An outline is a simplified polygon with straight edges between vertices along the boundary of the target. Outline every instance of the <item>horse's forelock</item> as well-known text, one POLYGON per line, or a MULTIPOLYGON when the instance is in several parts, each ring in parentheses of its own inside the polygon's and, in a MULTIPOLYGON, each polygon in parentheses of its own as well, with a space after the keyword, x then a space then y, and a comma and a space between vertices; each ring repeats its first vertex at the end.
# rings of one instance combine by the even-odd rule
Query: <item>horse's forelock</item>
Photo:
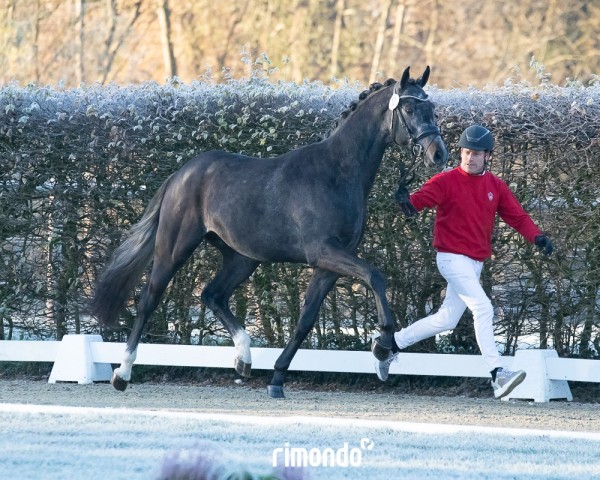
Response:
POLYGON ((404 88, 404 90, 408 89, 410 87, 415 87, 420 90, 423 90, 423 88, 420 83, 419 80, 420 79, 414 79, 410 78, 407 82, 404 88))

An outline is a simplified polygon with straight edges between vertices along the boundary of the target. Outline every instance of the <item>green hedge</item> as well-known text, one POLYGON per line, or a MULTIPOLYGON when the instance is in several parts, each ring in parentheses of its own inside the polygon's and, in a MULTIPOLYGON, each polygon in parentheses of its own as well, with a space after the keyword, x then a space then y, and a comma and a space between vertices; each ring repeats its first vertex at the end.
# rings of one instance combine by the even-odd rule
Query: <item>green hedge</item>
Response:
MULTIPOLYGON (((187 85, 176 82, 133 86, 90 86, 72 90, 12 85, 0 89, 0 334, 5 338, 61 338, 65 333, 98 332, 100 327, 86 315, 85 308, 95 277, 128 228, 139 219, 146 203, 165 178, 185 161, 204 150, 219 149, 263 157, 276 155, 307 143, 318 141, 359 93, 357 85, 287 84, 256 77, 217 85, 208 80, 187 85)), ((562 87, 542 83, 536 86, 513 84, 491 90, 429 90, 454 165, 459 157, 455 147, 460 132, 473 121, 487 125, 495 134, 498 147, 490 168, 508 182, 536 221, 556 241, 556 255, 547 260, 511 230, 500 224, 494 238, 494 259, 486 263, 483 281, 497 308, 496 330, 499 346, 509 354, 519 345, 556 348, 561 355, 596 356, 600 350, 600 274, 598 188, 600 137, 600 86, 572 84, 562 87)), ((389 280, 388 293, 399 326, 408 324, 440 305, 445 285, 436 268, 431 243, 432 211, 410 221, 399 215, 392 199, 402 162, 411 161, 410 151, 390 148, 370 197, 367 233, 359 254, 382 269, 389 280)), ((262 265, 232 300, 233 309, 246 323, 257 345, 282 346, 299 317, 299 307, 309 273, 305 265, 262 265)), ((196 343, 226 342, 222 327, 200 303, 199 292, 220 264, 217 252, 203 245, 175 278, 149 328, 145 341, 196 343)), ((373 296, 354 280, 343 278, 327 298, 307 347, 365 349, 376 322, 373 296)), ((431 351, 478 352, 470 321, 464 321, 451 334, 419 344, 417 349, 431 351)), ((119 330, 102 332, 107 339, 124 340, 135 313, 134 298, 119 330)), ((420 167, 418 184, 433 173, 420 167)))

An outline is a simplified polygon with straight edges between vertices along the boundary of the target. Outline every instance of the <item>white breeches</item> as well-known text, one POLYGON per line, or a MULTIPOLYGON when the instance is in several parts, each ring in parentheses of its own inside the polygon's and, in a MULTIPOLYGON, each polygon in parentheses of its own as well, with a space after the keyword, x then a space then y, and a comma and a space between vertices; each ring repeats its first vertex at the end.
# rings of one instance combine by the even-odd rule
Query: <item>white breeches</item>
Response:
POLYGON ((401 331, 395 333, 395 340, 399 348, 403 349, 413 344, 442 332, 455 328, 466 308, 470 309, 473 315, 476 339, 482 355, 490 370, 503 366, 495 342, 493 324, 493 308, 490 300, 485 293, 479 281, 483 263, 462 255, 438 252, 436 258, 438 269, 448 283, 445 298, 440 308, 437 312, 419 320, 401 331))

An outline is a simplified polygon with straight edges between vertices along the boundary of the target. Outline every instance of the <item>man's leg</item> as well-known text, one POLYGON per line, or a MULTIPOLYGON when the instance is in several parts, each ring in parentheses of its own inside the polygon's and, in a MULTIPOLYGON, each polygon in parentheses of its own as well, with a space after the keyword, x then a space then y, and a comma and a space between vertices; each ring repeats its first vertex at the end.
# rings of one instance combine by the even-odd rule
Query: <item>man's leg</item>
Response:
POLYGON ((438 259, 438 268, 453 290, 455 294, 471 311, 473 315, 476 340, 484 360, 491 371, 503 366, 495 342, 493 324, 493 306, 480 283, 480 278, 483 262, 476 261, 464 256, 447 254, 438 259))
POLYGON ((436 258, 438 269, 448 283, 444 300, 440 308, 437 312, 419 320, 395 334, 395 340, 399 348, 403 349, 413 344, 447 330, 455 328, 467 306, 459 294, 461 290, 454 287, 458 279, 472 277, 472 281, 478 283, 479 278, 465 256, 445 253, 438 253, 436 258))
MULTIPOLYGON (((395 360, 400 349, 404 349, 413 344, 442 332, 455 328, 465 309, 466 305, 450 282, 447 286, 444 300, 439 310, 435 313, 423 318, 394 334, 394 343, 391 355, 387 360, 375 362, 375 369, 379 379, 384 381, 388 378, 390 364, 395 360)), ((437 260, 438 268, 446 280, 473 270, 462 260, 466 257, 458 255, 442 253, 437 253, 437 260), (441 267, 439 263, 448 263, 441 267)))
POLYGON ((483 357, 491 373, 495 398, 505 397, 526 378, 526 372, 522 370, 513 372, 502 368, 502 362, 495 343, 493 323, 493 308, 490 300, 485 293, 479 281, 483 263, 464 257, 465 262, 460 269, 462 273, 450 265, 455 261, 451 258, 438 263, 439 270, 455 291, 456 295, 463 301, 473 314, 476 339, 483 357))
POLYGON ((458 322, 466 308, 466 305, 456 293, 451 284, 449 283, 446 289, 446 294, 443 302, 438 311, 413 323, 407 327, 395 333, 394 338, 399 349, 403 349, 425 339, 436 335, 439 333, 455 328, 458 322))

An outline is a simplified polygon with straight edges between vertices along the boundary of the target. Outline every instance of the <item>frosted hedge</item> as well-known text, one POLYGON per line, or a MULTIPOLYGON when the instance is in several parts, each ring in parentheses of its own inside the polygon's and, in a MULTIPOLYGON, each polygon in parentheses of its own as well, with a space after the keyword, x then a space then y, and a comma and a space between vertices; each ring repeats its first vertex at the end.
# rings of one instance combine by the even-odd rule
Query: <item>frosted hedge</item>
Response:
MULTIPOLYGON (((254 78, 215 84, 208 80, 187 84, 176 82, 130 86, 89 86, 71 90, 7 84, 0 91, 0 335, 4 338, 59 338, 66 333, 101 331, 85 310, 95 277, 128 228, 139 219, 148 200, 165 178, 183 163, 204 150, 219 149, 262 157, 273 156, 322 138, 361 90, 355 85, 288 84, 254 78)), ((555 86, 542 81, 540 85, 512 84, 489 90, 429 90, 454 166, 457 162, 456 142, 463 128, 476 121, 491 128, 498 144, 490 169, 506 180, 540 226, 553 238, 557 247, 555 256, 546 260, 512 230, 499 223, 494 239, 494 258, 487 263, 482 280, 496 307, 496 333, 500 348, 509 353, 522 346, 555 347, 561 355, 597 356, 600 349, 600 225, 598 179, 600 172, 600 84, 555 86)), ((439 306, 445 284, 436 269, 431 244, 432 212, 410 221, 400 216, 393 201, 400 165, 412 162, 412 152, 394 147, 389 150, 370 198, 367 232, 359 254, 382 269, 388 278, 388 294, 398 325, 406 325, 439 306)), ((310 269, 302 265, 263 265, 232 298, 232 309, 243 318, 257 345, 281 346, 294 328, 310 269)), ((188 343, 227 343, 221 326, 200 302, 200 292, 219 266, 218 254, 203 244, 174 280, 148 329, 145 341, 188 343)), ((366 349, 376 321, 374 299, 356 280, 343 278, 329 295, 306 347, 366 349)), ((470 321, 463 321, 455 331, 414 347, 419 350, 478 353, 470 321)), ((135 297, 124 314, 119 330, 101 332, 107 339, 124 340, 135 315, 135 297)), ((415 187, 433 173, 420 166, 415 187)))

